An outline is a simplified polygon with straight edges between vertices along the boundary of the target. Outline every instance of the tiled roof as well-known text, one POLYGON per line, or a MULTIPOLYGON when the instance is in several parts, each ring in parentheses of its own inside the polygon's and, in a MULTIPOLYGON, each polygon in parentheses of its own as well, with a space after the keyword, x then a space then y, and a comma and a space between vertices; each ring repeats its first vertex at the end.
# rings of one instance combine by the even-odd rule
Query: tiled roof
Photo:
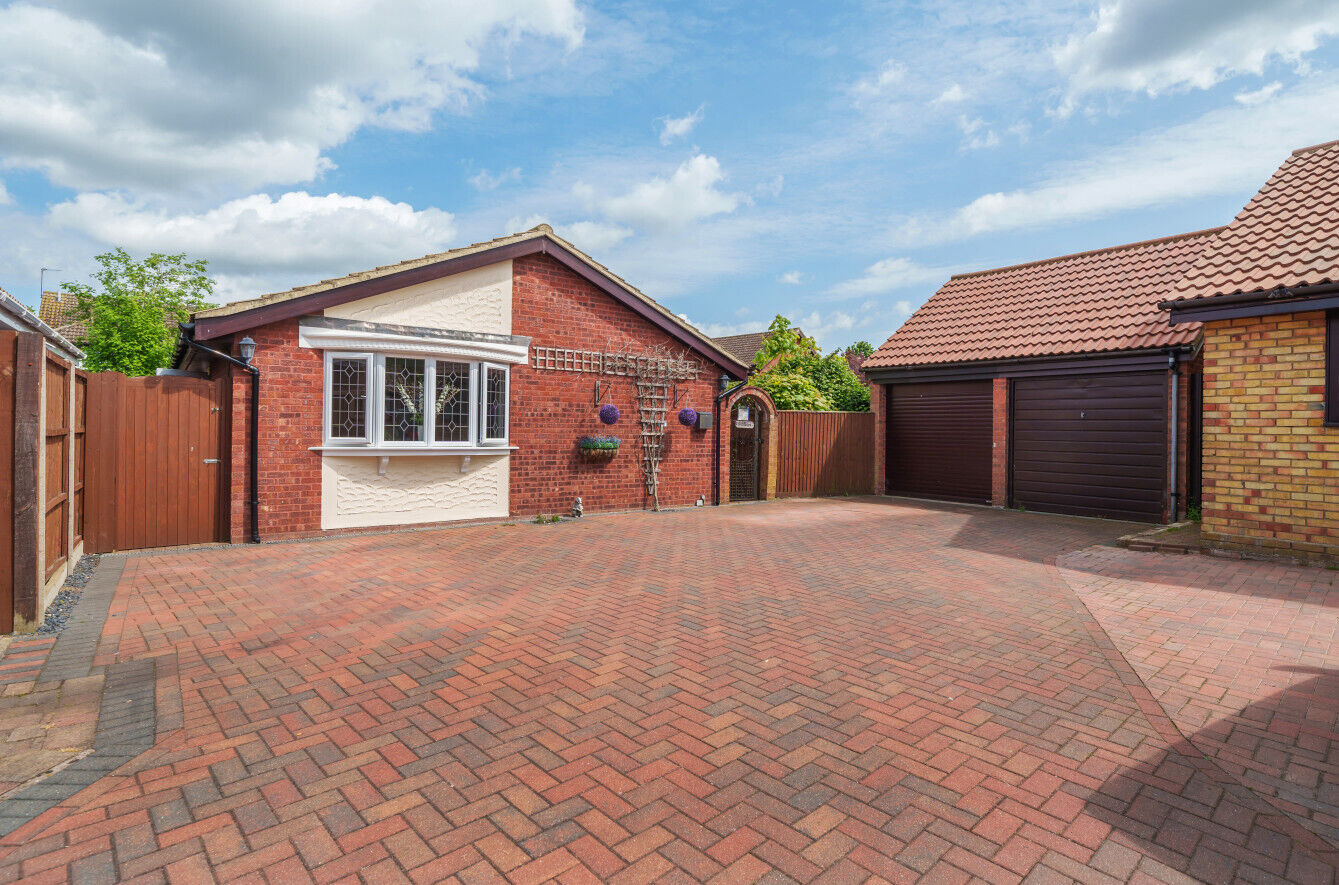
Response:
POLYGON ((762 331, 713 338, 717 345, 728 352, 747 365, 752 365, 754 359, 767 335, 767 330, 762 331))
POLYGON ((1169 326, 1167 315, 1156 306, 1222 228, 1044 260, 1011 267, 954 276, 861 366, 864 371, 883 368, 1145 349, 1179 345, 1193 342, 1200 331, 1198 325, 1169 326))
POLYGON ((620 290, 659 314, 674 329, 673 333, 682 340, 698 342, 719 353, 719 345, 702 331, 682 317, 669 310, 568 241, 557 235, 549 224, 540 224, 529 230, 450 250, 350 274, 287 290, 197 311, 191 319, 226 317, 324 292, 477 253, 487 252, 515 243, 546 238, 567 250, 620 290))
POLYGON ((1196 299, 1220 295, 1266 291, 1282 287, 1292 288, 1339 281, 1339 140, 1294 152, 1175 286, 1168 297, 1172 300, 1196 299))
POLYGON ((86 329, 84 323, 74 320, 72 316, 77 306, 76 297, 70 294, 43 290, 39 307, 39 316, 41 320, 67 339, 78 340, 84 336, 86 329))

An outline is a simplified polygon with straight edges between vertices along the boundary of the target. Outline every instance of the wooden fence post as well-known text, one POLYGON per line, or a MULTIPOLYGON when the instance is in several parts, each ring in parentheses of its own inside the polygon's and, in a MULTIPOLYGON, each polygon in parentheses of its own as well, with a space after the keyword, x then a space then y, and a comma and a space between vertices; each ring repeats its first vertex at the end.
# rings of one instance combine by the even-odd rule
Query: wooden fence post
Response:
POLYGON ((41 388, 45 354, 45 341, 39 333, 18 333, 14 380, 13 506, 13 629, 24 631, 35 629, 39 596, 43 584, 38 553, 41 507, 38 498, 38 484, 41 456, 41 388))

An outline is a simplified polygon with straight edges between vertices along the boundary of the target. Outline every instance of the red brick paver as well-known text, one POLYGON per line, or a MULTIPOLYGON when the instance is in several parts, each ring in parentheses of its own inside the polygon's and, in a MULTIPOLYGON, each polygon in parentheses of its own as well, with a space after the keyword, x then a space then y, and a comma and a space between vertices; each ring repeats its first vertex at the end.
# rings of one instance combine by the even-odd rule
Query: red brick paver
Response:
POLYGON ((1331 881, 1324 842, 1180 746, 1157 706, 1050 563, 1055 554, 1112 538, 1129 528, 1101 522, 870 500, 831 500, 610 517, 552 526, 495 526, 133 557, 128 564, 102 641, 103 658, 157 657, 159 718, 182 723, 152 750, 5 839, 0 876, 245 879, 572 882, 819 880, 1165 881, 1183 878, 1331 881))
POLYGON ((1339 572, 1327 569, 1194 556, 1182 557, 1095 548, 1058 558, 1062 573, 1181 730, 1200 751, 1213 758, 1221 768, 1319 835, 1339 845, 1339 572))

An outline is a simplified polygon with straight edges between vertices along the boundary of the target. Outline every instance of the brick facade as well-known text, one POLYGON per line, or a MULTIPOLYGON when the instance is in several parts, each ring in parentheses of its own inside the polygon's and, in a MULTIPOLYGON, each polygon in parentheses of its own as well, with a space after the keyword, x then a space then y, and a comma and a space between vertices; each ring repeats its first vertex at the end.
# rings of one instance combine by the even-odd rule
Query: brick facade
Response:
MULTIPOLYGON (((310 448, 321 445, 323 430, 323 358, 320 351, 298 347, 298 320, 290 319, 246 331, 257 345, 253 364, 261 371, 259 456, 260 532, 264 540, 307 535, 320 531, 321 507, 321 455, 310 448)), ((247 499, 249 412, 251 378, 239 369, 232 374, 231 518, 229 532, 234 543, 248 540, 247 499)))
POLYGON ((1010 410, 1009 395, 1010 387, 1008 378, 994 378, 992 385, 992 507, 1007 507, 1009 503, 1009 426, 1010 410))
POLYGON ((870 409, 874 414, 874 433, 875 437, 873 454, 874 460, 874 494, 885 494, 888 488, 886 472, 887 456, 887 425, 886 418, 888 407, 888 385, 871 383, 870 409))
MULTIPOLYGON (((510 427, 510 511, 514 516, 567 513, 579 495, 587 511, 637 509, 649 506, 643 478, 634 385, 629 378, 538 370, 528 365, 511 368, 510 427), (582 435, 614 435, 622 438, 622 450, 608 463, 584 461, 575 444, 582 435), (601 403, 614 403, 623 415, 619 423, 609 428, 598 421, 594 390, 597 379, 601 384, 601 403)), ((261 370, 260 531, 266 541, 321 533, 321 455, 310 448, 321 445, 323 430, 323 358, 320 350, 298 347, 298 320, 291 319, 246 331, 258 343, 254 363, 261 370)), ((513 262, 513 334, 530 336, 532 345, 636 353, 662 346, 679 355, 688 348, 548 256, 538 255, 513 262)), ((663 507, 690 506, 702 495, 711 502, 713 433, 690 429, 677 422, 677 410, 685 406, 710 412, 721 367, 691 355, 703 368, 697 380, 677 384, 678 401, 671 410, 660 476, 660 502, 663 507)), ((235 543, 248 539, 247 493, 250 377, 237 370, 232 375, 230 536, 235 543)), ((728 446, 722 460, 722 473, 728 477, 728 446)))
POLYGON ((1311 312, 1210 322, 1205 325, 1204 372, 1203 539, 1217 546, 1234 549, 1339 559, 1339 428, 1324 427, 1325 314, 1311 312))
MULTIPOLYGON (((587 511, 637 509, 649 506, 642 474, 635 386, 629 378, 537 370, 526 365, 512 368, 511 409, 511 443, 518 448, 511 456, 511 511, 515 516, 567 512, 579 494, 587 511), (623 440, 621 449, 611 462, 598 464, 583 461, 575 443, 582 435, 614 435, 623 440), (594 389, 598 379, 602 387, 601 403, 613 403, 623 415, 617 425, 605 426, 598 420, 594 389)), ((517 259, 513 265, 512 333, 532 337, 531 345, 636 353, 660 346, 676 354, 687 350, 683 345, 547 255, 517 259)), ((660 477, 660 506, 689 506, 703 495, 711 502, 713 433, 690 429, 677 422, 677 411, 686 406, 710 412, 721 368, 692 356, 703 368, 696 381, 677 384, 678 400, 670 412, 660 477)))

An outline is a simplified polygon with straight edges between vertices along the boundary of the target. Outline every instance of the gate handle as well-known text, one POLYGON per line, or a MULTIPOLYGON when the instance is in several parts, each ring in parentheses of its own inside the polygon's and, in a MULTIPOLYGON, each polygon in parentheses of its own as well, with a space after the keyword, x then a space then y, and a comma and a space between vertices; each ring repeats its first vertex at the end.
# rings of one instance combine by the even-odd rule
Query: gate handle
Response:
POLYGON ((215 464, 220 463, 220 459, 216 458, 205 458, 202 463, 209 464, 215 464))

